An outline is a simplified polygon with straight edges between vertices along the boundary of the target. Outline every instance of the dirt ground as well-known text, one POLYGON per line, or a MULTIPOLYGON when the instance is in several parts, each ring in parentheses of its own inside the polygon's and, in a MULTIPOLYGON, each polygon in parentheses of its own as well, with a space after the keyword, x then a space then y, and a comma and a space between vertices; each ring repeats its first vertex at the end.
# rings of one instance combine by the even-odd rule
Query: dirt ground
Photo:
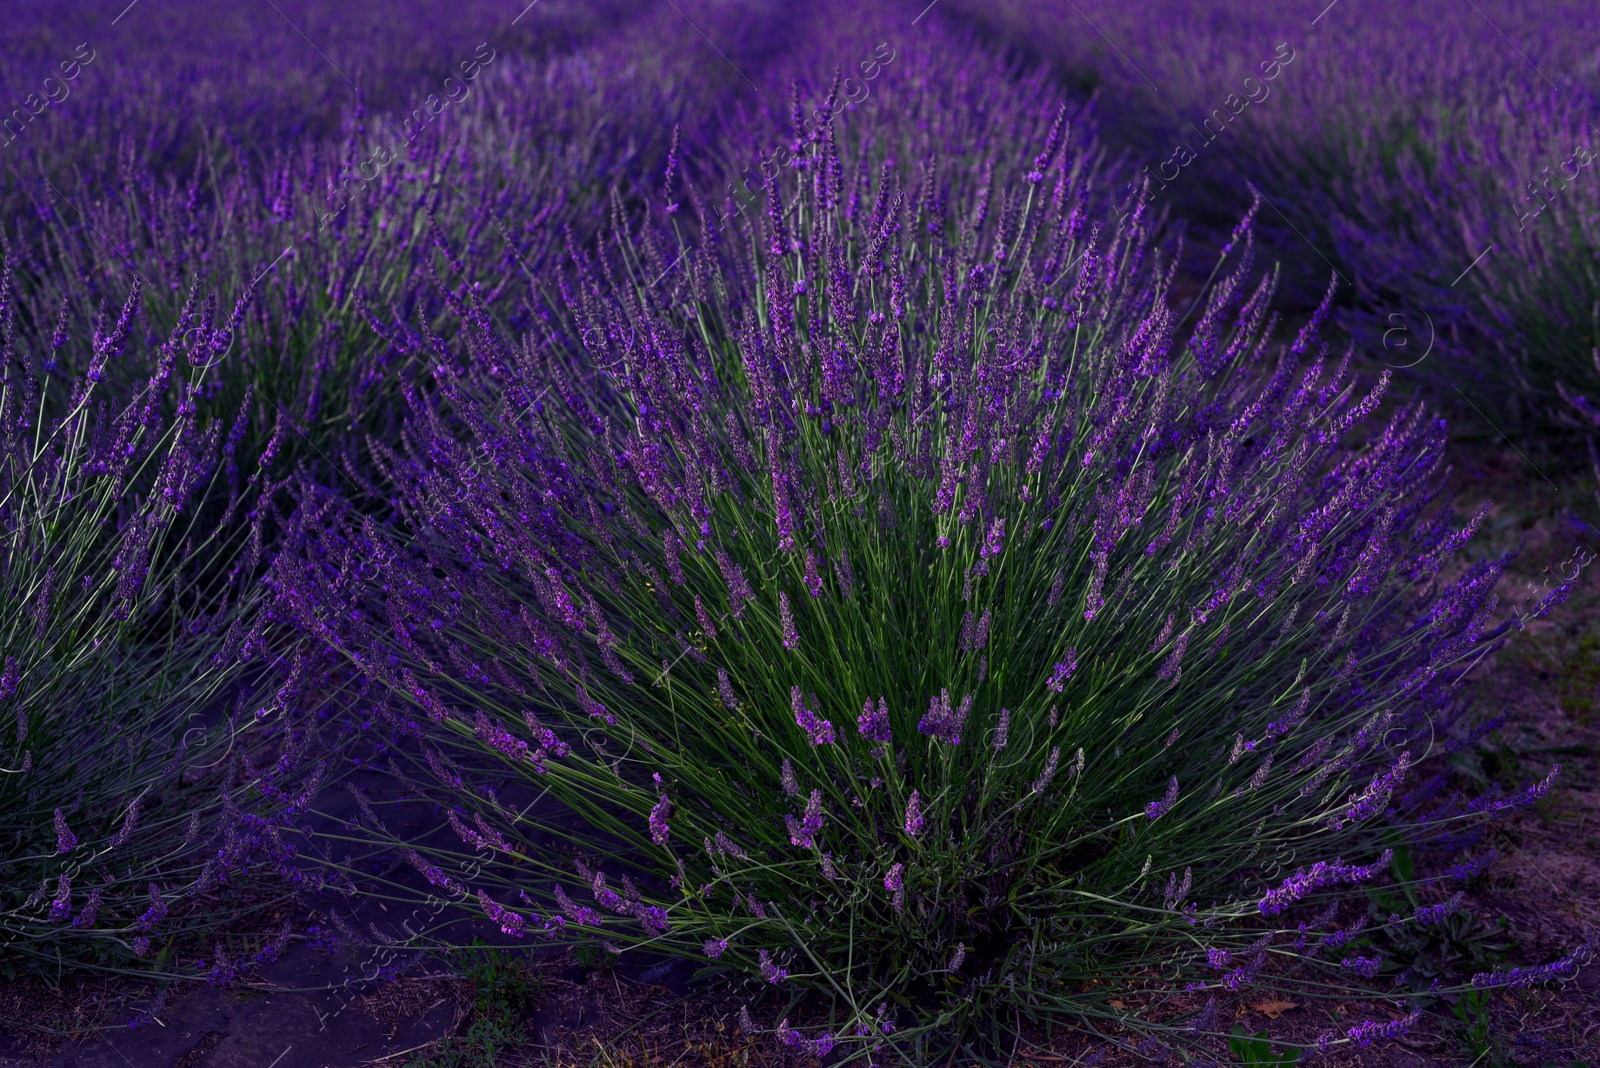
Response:
MULTIPOLYGON (((396 960, 372 981, 362 981, 363 959, 335 958, 298 945, 244 991, 200 987, 175 993, 154 1021, 132 1030, 126 1023, 149 1005, 153 988, 132 980, 90 979, 50 989, 32 979, 0 986, 0 1068, 324 1068, 364 1065, 483 1065, 708 1066, 818 1064, 813 1058, 797 1059, 768 1038, 746 1038, 738 1024, 741 1001, 730 991, 693 993, 685 965, 620 968, 565 955, 523 964, 498 958, 465 974, 449 974, 423 957, 396 960), (309 993, 299 988, 342 983, 337 989, 309 993)), ((1454 758, 1462 775, 1515 789, 1560 763, 1562 772, 1549 796, 1499 825, 1493 836, 1501 858, 1485 877, 1469 884, 1467 911, 1480 921, 1467 938, 1488 949, 1503 945, 1507 964, 1547 963, 1600 933, 1600 564, 1593 564, 1568 602, 1477 667, 1464 685, 1483 709, 1508 716, 1506 726, 1475 752, 1454 758)), ((1431 1017, 1399 1040, 1303 1062, 1345 1068, 1600 1067, 1600 958, 1599 954, 1569 982, 1493 994, 1477 1015, 1431 1017)), ((1560 491, 1531 460, 1487 430, 1454 442, 1453 493, 1463 513, 1487 498, 1498 503, 1471 551, 1480 556, 1520 547, 1513 573, 1501 584, 1502 612, 1531 605, 1581 545, 1600 550, 1600 537, 1573 517, 1600 523, 1600 507, 1586 488, 1560 491)), ((1252 1033, 1270 1026, 1275 1037, 1306 1039, 1374 1013, 1376 1007, 1353 1002, 1320 1008, 1246 999, 1234 1021, 1252 1033)), ((1015 1051, 1012 1063, 1039 1065, 1162 1063, 1068 1039, 1015 1051)), ((1219 1047, 1214 1052, 1223 1064, 1250 1063, 1219 1047)))

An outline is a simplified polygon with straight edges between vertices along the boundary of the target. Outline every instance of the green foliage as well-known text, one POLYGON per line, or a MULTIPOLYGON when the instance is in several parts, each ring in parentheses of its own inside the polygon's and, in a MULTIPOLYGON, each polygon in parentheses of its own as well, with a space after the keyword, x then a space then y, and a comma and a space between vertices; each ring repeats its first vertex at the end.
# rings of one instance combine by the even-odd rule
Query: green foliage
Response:
POLYGON ((428 1053, 412 1058, 407 1068, 493 1068, 501 1063, 504 1052, 526 1044, 528 1038, 524 1018, 525 1007, 542 991, 542 977, 532 974, 524 957, 503 950, 486 948, 478 939, 464 953, 471 954, 472 963, 464 975, 470 985, 472 1002, 465 1030, 446 1038, 428 1053))
POLYGON ((1492 992, 1473 989, 1462 993, 1450 1006, 1451 1013, 1457 1022, 1453 1029, 1453 1036, 1471 1055, 1473 1065, 1483 1064, 1488 1068, 1508 1068, 1515 1063, 1508 1051, 1503 1050, 1492 1033, 1492 1020, 1488 1010, 1488 1003, 1492 992))
POLYGON ((1268 1038, 1268 1032, 1261 1031, 1252 1036, 1247 1034, 1242 1025, 1236 1025, 1228 1041, 1229 1047, 1241 1068, 1288 1068, 1299 1063, 1304 1051, 1299 1049, 1273 1054, 1268 1038))

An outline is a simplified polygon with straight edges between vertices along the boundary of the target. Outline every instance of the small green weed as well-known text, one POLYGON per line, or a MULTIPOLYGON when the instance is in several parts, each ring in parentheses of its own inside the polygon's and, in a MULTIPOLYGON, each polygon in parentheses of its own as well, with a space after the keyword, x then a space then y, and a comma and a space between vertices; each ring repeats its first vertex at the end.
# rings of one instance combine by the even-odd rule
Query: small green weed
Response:
POLYGON ((1471 1064, 1491 1068, 1512 1068, 1514 1061, 1508 1051, 1501 1049, 1491 1033, 1491 1020, 1487 1010, 1489 993, 1482 990, 1470 990, 1450 1005, 1451 1012, 1458 1022, 1453 1029, 1455 1038, 1472 1056, 1471 1064))
POLYGON ((583 943, 574 948, 573 955, 576 962, 586 975, 595 972, 608 973, 614 964, 614 955, 597 943, 583 943))
POLYGON ((1279 1054, 1274 1054, 1268 1041, 1266 1031, 1261 1031, 1252 1036, 1247 1034, 1241 1025, 1236 1025, 1233 1030, 1233 1037, 1229 1038, 1229 1047, 1241 1068, 1287 1068, 1300 1062, 1303 1050, 1296 1049, 1279 1054))
POLYGON ((522 1018, 523 1009, 542 991, 542 977, 533 975, 524 961, 517 955, 500 950, 486 948, 480 940, 475 940, 472 947, 478 957, 466 975, 471 985, 473 1004, 467 1028, 443 1041, 427 1055, 412 1060, 407 1068, 490 1068, 501 1063, 501 1053, 527 1043, 528 1037, 522 1018))

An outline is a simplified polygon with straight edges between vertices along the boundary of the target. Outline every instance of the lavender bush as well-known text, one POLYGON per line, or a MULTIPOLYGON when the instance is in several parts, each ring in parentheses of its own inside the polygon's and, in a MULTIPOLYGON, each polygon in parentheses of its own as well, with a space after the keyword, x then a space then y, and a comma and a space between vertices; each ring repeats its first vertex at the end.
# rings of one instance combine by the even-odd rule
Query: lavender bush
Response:
MULTIPOLYGON (((457 344, 427 343, 430 378, 409 388, 402 445, 377 451, 399 517, 392 527, 361 517, 335 491, 309 489, 273 578, 277 611, 378 690, 358 714, 388 725, 389 784, 435 804, 461 846, 422 848, 387 831, 385 803, 367 799, 345 838, 392 848, 440 892, 515 938, 596 938, 612 951, 683 954, 766 987, 816 993, 829 1021, 822 1028, 772 1021, 783 1042, 812 1052, 933 1051, 1051 1018, 1093 1030, 1120 1023, 1165 1041, 1221 1032, 1208 998, 1249 987, 1284 992, 1357 990, 1380 962, 1337 952, 1352 934, 1350 889, 1386 871, 1385 840, 1435 841, 1539 793, 1440 807, 1425 789, 1402 796, 1408 770, 1457 719, 1449 685, 1508 628, 1485 629, 1503 559, 1440 576, 1473 531, 1437 504, 1443 422, 1405 401, 1369 430, 1390 379, 1363 388, 1317 338, 1326 302, 1289 343, 1275 341, 1271 276, 1255 273, 1253 212, 1235 229, 1203 310, 1182 334, 1170 300, 1174 261, 1158 247, 1145 199, 1117 227, 1085 210, 1085 153, 1062 133, 996 135, 987 152, 1017 176, 952 196, 941 160, 903 155, 891 112, 855 138, 842 133, 832 95, 796 166, 768 169, 761 208, 721 222, 670 179, 650 222, 618 225, 593 257, 580 254, 525 340, 512 342, 468 305, 457 344), (1149 989, 1139 1016, 1113 1008, 1088 979, 1149 989)), ((1388 1025, 1367 1022, 1322 1043, 1369 1042, 1388 1025)))
POLYGON ((207 388, 212 352, 183 367, 175 334, 151 353, 138 341, 138 287, 83 340, 59 324, 43 351, 17 344, 10 262, 0 274, 0 702, 6 727, 0 760, 0 968, 10 978, 21 967, 59 971, 64 964, 173 970, 172 939, 235 920, 272 900, 220 897, 202 918, 194 911, 199 894, 215 894, 252 863, 262 843, 240 839, 242 784, 230 759, 251 746, 231 714, 248 699, 249 663, 262 653, 255 612, 258 569, 265 563, 262 528, 274 484, 260 472, 244 475, 234 450, 250 418, 248 407, 230 424, 196 418, 194 398, 207 388), (119 363, 145 366, 149 376, 137 389, 119 393, 107 368, 119 363), (220 497, 219 512, 253 516, 238 524, 204 522, 201 504, 220 497), (63 373, 71 349, 90 349, 84 374, 63 373), (180 394, 175 416, 162 413, 167 390, 180 394))

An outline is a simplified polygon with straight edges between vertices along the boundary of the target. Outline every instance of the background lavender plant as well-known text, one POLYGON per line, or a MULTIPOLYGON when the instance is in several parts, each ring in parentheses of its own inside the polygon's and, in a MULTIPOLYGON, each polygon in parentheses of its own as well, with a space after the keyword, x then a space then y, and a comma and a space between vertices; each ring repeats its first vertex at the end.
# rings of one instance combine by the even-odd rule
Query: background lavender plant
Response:
POLYGON ((1368 10, 1347 5, 1030 3, 954 9, 1025 53, 1050 60, 1062 78, 1094 85, 1115 146, 1127 148, 1205 245, 1218 246, 1258 189, 1270 200, 1259 221, 1273 255, 1285 261, 1284 296, 1309 309, 1333 269, 1343 277, 1343 321, 1376 357, 1427 382, 1437 402, 1533 442, 1571 422, 1556 385, 1591 381, 1590 354, 1595 342, 1594 218, 1599 186, 1583 154, 1593 152, 1595 39, 1584 5, 1413 1, 1368 10))
MULTIPOLYGON (((768 168, 760 207, 719 221, 695 194, 667 189, 653 219, 617 221, 593 255, 579 251, 521 342, 470 315, 456 345, 430 345, 431 378, 409 388, 402 444, 374 456, 398 509, 392 526, 362 518, 335 490, 310 488, 273 578, 278 612, 374 687, 394 782, 435 805, 460 844, 420 846, 390 834, 379 802, 336 837, 391 848, 442 892, 513 937, 596 938, 614 952, 670 952, 824 999, 826 1030, 775 1026, 782 1042, 811 1051, 930 1050, 1051 1017, 1094 1028, 1115 1020, 1176 1038, 1171 999, 1201 990, 1354 990, 1375 966, 1330 952, 1343 938, 1308 933, 1340 919, 1341 893, 1386 871, 1385 836, 1437 840, 1503 803, 1434 808, 1424 793, 1396 802, 1411 762, 1457 718, 1449 684, 1508 629, 1486 629, 1501 559, 1438 577, 1473 530, 1436 505, 1444 424, 1416 403, 1400 403, 1358 444, 1352 430, 1375 414, 1390 377, 1363 388, 1317 338, 1325 303, 1289 343, 1274 340, 1271 276, 1255 269, 1254 210, 1235 228, 1196 324, 1184 334, 1146 200, 1115 222, 1085 206, 1094 151, 1066 135, 1068 113, 1018 104, 988 143, 950 181, 889 90, 864 125, 837 121, 838 96, 800 96, 823 114, 796 167, 768 168), (1080 981, 1140 982, 1153 958, 1174 970, 1135 1021, 1080 981), (473 854, 486 858, 473 884, 452 875, 473 854)), ((1326 1043, 1371 1040, 1359 1027, 1326 1043)))

